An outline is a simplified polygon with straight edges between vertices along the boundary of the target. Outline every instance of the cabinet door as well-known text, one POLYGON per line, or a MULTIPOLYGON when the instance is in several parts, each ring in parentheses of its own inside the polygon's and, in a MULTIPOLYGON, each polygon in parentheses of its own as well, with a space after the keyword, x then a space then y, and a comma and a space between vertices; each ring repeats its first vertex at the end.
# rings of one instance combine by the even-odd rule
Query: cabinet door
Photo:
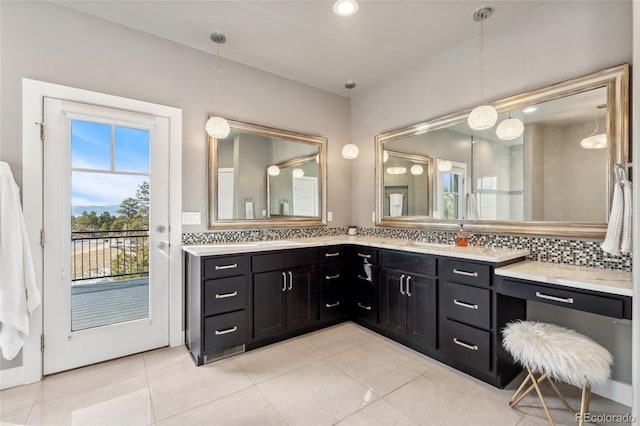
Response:
POLYGON ((390 269, 381 268, 381 320, 384 328, 394 333, 404 336, 406 327, 407 318, 406 301, 405 282, 407 275, 398 271, 390 269))
POLYGON ((429 278, 421 275, 411 274, 405 287, 407 294, 407 338, 426 348, 435 348, 437 326, 436 321, 437 316, 436 312, 437 282, 436 278, 429 278))
POLYGON ((285 285, 288 279, 285 272, 281 271, 275 271, 271 272, 253 274, 253 298, 254 320, 254 339, 262 339, 278 335, 286 331, 286 295, 287 293, 285 285))
POLYGON ((290 279, 286 294, 287 329, 292 330, 310 325, 318 320, 318 292, 316 270, 315 264, 309 266, 297 268, 287 271, 290 279))

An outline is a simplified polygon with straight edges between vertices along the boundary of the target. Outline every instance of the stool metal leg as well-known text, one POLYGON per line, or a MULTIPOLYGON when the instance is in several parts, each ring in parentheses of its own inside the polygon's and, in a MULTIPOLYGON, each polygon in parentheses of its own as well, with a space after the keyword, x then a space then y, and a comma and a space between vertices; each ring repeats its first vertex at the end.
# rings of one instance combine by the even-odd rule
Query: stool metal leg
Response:
POLYGON ((581 406, 580 411, 579 426, 584 426, 585 415, 588 411, 589 404, 590 400, 591 390, 591 386, 588 384, 583 387, 582 391, 581 406))
POLYGON ((557 395, 561 400, 564 404, 567 409, 573 414, 575 415, 576 413, 568 403, 557 387, 553 381, 550 377, 549 382, 557 395))
MULTIPOLYGON (((522 392, 526 384, 531 380, 536 380, 534 374, 527 374, 525 379, 520 386, 516 391, 509 402, 509 406, 512 408, 514 407, 532 391, 535 389, 533 384, 529 386, 526 391, 522 392)), ((538 384, 542 383, 542 382, 549 377, 546 373, 537 379, 538 384)))
POLYGON ((531 369, 527 367, 527 369, 529 373, 533 377, 532 381, 539 398, 542 404, 549 421, 550 421, 551 426, 555 426, 555 423, 546 404, 537 380, 535 380, 535 377, 531 369))

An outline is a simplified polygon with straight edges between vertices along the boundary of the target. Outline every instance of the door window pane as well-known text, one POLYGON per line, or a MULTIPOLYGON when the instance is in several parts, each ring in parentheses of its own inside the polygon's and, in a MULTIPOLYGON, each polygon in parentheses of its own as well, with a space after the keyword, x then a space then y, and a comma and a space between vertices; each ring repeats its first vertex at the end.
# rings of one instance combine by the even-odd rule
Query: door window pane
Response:
POLYGON ((71 120, 71 159, 72 167, 76 168, 106 170, 111 170, 111 125, 77 120, 71 120))
POLYGON ((150 134, 148 130, 137 129, 117 126, 115 128, 115 170, 145 173, 149 173, 149 146, 150 134))

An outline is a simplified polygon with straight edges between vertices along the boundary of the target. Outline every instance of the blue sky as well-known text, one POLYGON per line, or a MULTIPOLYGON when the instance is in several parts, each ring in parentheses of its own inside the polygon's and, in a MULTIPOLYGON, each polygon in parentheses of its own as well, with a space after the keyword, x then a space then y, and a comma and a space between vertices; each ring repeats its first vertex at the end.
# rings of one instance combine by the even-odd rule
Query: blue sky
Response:
MULTIPOLYGON (((97 172, 77 171, 72 171, 72 206, 109 205, 119 205, 126 197, 133 197, 140 183, 150 180, 148 176, 106 173, 99 173, 111 171, 111 138, 112 126, 108 124, 96 123, 72 119, 71 144, 72 167, 93 170, 97 172)), ((149 174, 149 131, 118 126, 114 126, 114 172, 123 171, 149 174)))

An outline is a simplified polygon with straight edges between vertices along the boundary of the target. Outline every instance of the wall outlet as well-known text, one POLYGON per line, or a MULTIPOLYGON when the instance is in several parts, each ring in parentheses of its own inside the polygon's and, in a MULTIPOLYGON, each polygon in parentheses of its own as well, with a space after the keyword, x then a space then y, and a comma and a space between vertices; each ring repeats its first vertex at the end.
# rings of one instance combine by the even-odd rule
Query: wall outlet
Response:
POLYGON ((182 224, 185 225, 200 225, 201 223, 201 213, 199 212, 183 212, 182 215, 182 224))
POLYGON ((376 211, 372 212, 372 222, 376 223, 375 222, 376 218, 375 217, 375 212, 376 211))
POLYGON ((328 211, 327 214, 327 219, 330 223, 333 219, 333 215, 331 211, 328 211))

